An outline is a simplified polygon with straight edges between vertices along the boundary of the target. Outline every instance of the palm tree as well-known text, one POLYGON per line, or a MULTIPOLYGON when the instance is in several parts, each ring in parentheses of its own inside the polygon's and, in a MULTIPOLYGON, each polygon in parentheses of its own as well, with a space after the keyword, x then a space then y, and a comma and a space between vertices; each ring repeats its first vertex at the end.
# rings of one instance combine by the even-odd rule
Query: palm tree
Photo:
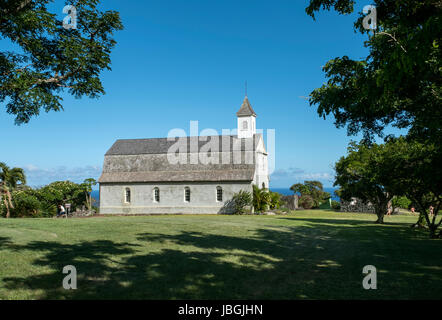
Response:
POLYGON ((270 202, 270 195, 268 191, 264 188, 260 189, 257 185, 253 185, 253 205, 255 209, 256 212, 263 212, 267 210, 268 210, 270 202))
POLYGON ((270 195, 270 209, 279 209, 281 200, 281 195, 279 193, 275 192, 273 192, 269 191, 270 195))
POLYGON ((6 218, 10 218, 10 209, 14 207, 12 201, 11 193, 18 185, 18 181, 22 185, 26 184, 26 179, 25 174, 23 169, 19 168, 9 168, 5 163, 1 162, 0 163, 0 200, 3 200, 7 212, 6 214, 6 218))

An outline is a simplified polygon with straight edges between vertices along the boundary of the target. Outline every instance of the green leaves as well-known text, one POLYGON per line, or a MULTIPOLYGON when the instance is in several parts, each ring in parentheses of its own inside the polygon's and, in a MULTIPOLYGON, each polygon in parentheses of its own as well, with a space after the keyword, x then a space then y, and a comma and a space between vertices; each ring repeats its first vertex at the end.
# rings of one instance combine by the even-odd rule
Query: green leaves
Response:
POLYGON ((236 214, 241 215, 246 213, 246 211, 247 207, 252 205, 252 194, 249 192, 242 190, 238 191, 240 192, 234 194, 231 201, 233 205, 233 213, 236 214))
POLYGON ((326 199, 330 198, 330 193, 323 191, 323 186, 321 182, 317 181, 304 181, 304 183, 298 183, 291 186, 290 188, 294 193, 298 193, 301 195, 300 202, 305 202, 304 207, 305 209, 315 208, 319 207, 320 203, 326 199))
POLYGON ((23 169, 19 168, 9 168, 5 163, 1 162, 0 163, 0 183, 5 187, 11 190, 16 188, 20 182, 21 186, 26 184, 26 177, 23 169))
MULTIPOLYGON (((340 197, 348 201, 352 197, 357 197, 365 201, 369 201, 380 207, 385 204, 394 196, 405 196, 419 207, 418 212, 426 212, 430 206, 434 206, 436 217, 442 200, 442 172, 440 166, 442 162, 440 146, 429 142, 423 143, 403 137, 391 138, 385 143, 380 145, 376 144, 369 145, 351 143, 347 156, 340 159, 335 165, 336 177, 335 186, 340 186, 340 197)), ((428 225, 436 226, 436 220, 432 222, 428 221, 428 225)))
POLYGON ((349 14, 353 12, 355 1, 351 0, 311 0, 309 5, 306 9, 306 13, 315 19, 315 12, 321 9, 326 10, 334 9, 338 12, 342 14, 349 14))
POLYGON ((0 39, 6 39, 20 46, 21 50, 14 52, 0 52, 0 102, 5 102, 7 112, 14 115, 16 124, 28 123, 33 116, 38 116, 41 109, 46 112, 63 110, 61 93, 66 92, 78 98, 85 96, 92 98, 96 98, 105 93, 100 78, 101 72, 106 69, 110 71, 110 54, 116 43, 113 37, 114 32, 123 28, 118 12, 112 11, 101 12, 96 7, 99 2, 95 0, 78 0, 70 3, 76 7, 78 16, 77 23, 77 29, 66 30, 62 25, 62 21, 56 19, 56 15, 47 11, 48 0, 25 1, 9 0, 0 9, 3 13, 0 17, 0 39))
MULTIPOLYGON (((345 56, 331 60, 324 67, 325 74, 328 79, 327 83, 310 94, 310 106, 316 106, 319 117, 334 115, 336 128, 347 127, 348 134, 353 135, 362 132, 365 140, 371 140, 376 135, 383 136, 383 129, 389 125, 409 129, 410 136, 426 139, 430 137, 439 144, 442 140, 442 134, 440 129, 442 125, 442 85, 442 51, 439 45, 442 36, 441 7, 437 0, 411 0, 405 2, 401 0, 376 0, 375 4, 378 15, 378 28, 374 35, 370 35, 365 45, 369 50, 369 55, 361 60, 353 60, 345 56)), ((311 15, 322 9, 334 9, 342 14, 353 11, 353 1, 319 0, 311 0, 306 12, 311 15)), ((362 26, 363 13, 355 23, 355 29, 364 34, 368 32, 362 26)))

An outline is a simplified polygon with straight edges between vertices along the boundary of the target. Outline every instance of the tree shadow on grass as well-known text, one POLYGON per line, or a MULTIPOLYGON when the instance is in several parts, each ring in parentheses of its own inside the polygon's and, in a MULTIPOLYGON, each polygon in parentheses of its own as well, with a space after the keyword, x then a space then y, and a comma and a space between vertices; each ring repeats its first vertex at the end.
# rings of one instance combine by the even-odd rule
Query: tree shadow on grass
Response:
POLYGON ((136 245, 127 243, 117 243, 107 240, 97 240, 95 241, 88 241, 72 244, 67 244, 51 241, 33 241, 26 245, 9 244, 10 249, 16 251, 28 251, 40 253, 40 258, 33 261, 33 265, 42 266, 42 273, 40 274, 22 278, 3 278, 7 289, 21 289, 44 290, 45 294, 41 298, 52 299, 74 296, 68 291, 62 288, 62 280, 67 275, 62 273, 64 266, 71 265, 75 266, 79 275, 79 281, 83 281, 84 285, 83 289, 87 295, 95 291, 95 284, 100 284, 101 281, 118 270, 112 267, 113 262, 113 258, 118 256, 132 254, 136 245))
POLYGON ((6 246, 12 244, 11 238, 10 237, 6 237, 0 236, 0 249, 4 246, 6 246))
POLYGON ((32 263, 48 270, 22 278, 3 278, 8 290, 24 289, 39 292, 37 298, 50 299, 301 299, 442 299, 442 275, 440 251, 442 242, 430 241, 415 241, 402 227, 394 228, 387 226, 379 231, 379 226, 359 220, 350 227, 340 220, 316 219, 304 219, 305 224, 296 226, 271 226, 252 230, 245 236, 220 234, 217 229, 209 232, 185 231, 174 233, 146 232, 137 234, 137 241, 132 243, 122 243, 100 240, 70 244, 61 244, 57 242, 32 242, 25 246, 15 245, 13 250, 29 250, 40 253, 40 257, 32 263), (362 269, 367 263, 378 267, 378 290, 367 291, 362 289, 362 269), (69 291, 62 288, 62 267, 68 264, 74 265, 78 272, 78 289, 69 291))
POLYGON ((347 226, 350 228, 342 228, 341 230, 348 234, 354 233, 372 235, 384 236, 388 238, 400 236, 401 239, 410 240, 429 240, 428 230, 422 229, 411 228, 411 223, 405 222, 385 222, 382 224, 378 224, 374 221, 344 218, 334 219, 295 217, 292 218, 288 217, 278 217, 278 219, 289 220, 294 222, 297 221, 302 221, 306 222, 310 225, 314 225, 315 228, 326 229, 330 227, 335 227, 338 225, 347 226))

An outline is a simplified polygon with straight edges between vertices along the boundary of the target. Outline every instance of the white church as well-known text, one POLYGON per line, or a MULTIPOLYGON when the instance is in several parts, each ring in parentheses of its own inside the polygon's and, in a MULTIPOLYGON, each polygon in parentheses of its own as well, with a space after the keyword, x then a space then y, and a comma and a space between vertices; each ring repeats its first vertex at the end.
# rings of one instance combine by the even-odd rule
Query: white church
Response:
POLYGON ((100 189, 100 214, 209 214, 228 213, 227 204, 234 194, 242 190, 251 192, 253 183, 260 187, 268 188, 269 182, 267 152, 262 134, 256 134, 256 115, 246 96, 237 114, 237 135, 180 137, 145 139, 117 140, 105 155, 102 175, 99 179, 100 189))

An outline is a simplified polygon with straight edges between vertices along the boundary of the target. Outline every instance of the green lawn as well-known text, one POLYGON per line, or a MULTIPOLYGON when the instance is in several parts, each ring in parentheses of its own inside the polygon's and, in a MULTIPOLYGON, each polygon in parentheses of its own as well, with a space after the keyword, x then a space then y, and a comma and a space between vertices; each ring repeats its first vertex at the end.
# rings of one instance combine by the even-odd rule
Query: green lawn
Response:
POLYGON ((229 299, 442 299, 442 240, 430 240, 426 233, 408 227, 417 217, 407 216, 386 217, 386 225, 374 225, 375 215, 338 213, 327 211, 303 211, 287 216, 154 216, 90 218, 86 219, 0 219, 0 299, 229 299), (364 290, 362 286, 362 268, 366 265, 375 265, 378 271, 378 290, 364 290), (62 286, 64 265, 74 265, 78 272, 78 290, 64 290, 62 286))

